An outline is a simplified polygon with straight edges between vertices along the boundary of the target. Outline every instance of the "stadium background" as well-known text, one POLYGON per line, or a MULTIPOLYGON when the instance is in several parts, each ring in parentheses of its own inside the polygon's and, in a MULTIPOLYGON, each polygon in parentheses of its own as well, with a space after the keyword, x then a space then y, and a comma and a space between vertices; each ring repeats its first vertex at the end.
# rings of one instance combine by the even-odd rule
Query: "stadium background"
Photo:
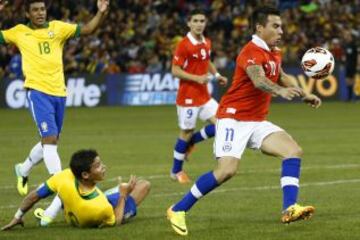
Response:
MULTIPOLYGON (((213 41, 212 58, 219 71, 231 78, 238 52, 249 38, 248 18, 255 5, 267 3, 276 4, 283 13, 284 33, 282 49, 284 58, 284 68, 299 81, 301 85, 316 92, 325 99, 346 99, 346 94, 344 65, 345 61, 345 45, 344 36, 350 32, 359 42, 360 4, 358 0, 344 1, 302 1, 284 0, 280 1, 210 0, 195 1, 131 0, 111 1, 111 10, 107 19, 95 35, 72 40, 66 45, 64 53, 64 67, 67 78, 78 83, 68 85, 70 94, 81 100, 81 106, 114 105, 141 105, 174 104, 178 81, 167 74, 171 66, 171 56, 175 45, 187 31, 186 22, 186 14, 193 8, 199 7, 207 9, 209 20, 206 35, 213 41), (322 46, 329 49, 335 57, 336 69, 333 76, 321 82, 306 79, 301 70, 299 64, 301 57, 306 50, 315 46, 322 46), (87 90, 90 83, 97 86, 87 90), (88 98, 93 99, 88 105, 88 98), (90 96, 85 94, 90 92, 90 96)), ((21 93, 21 84, 12 80, 22 79, 21 58, 16 47, 0 46, 0 77, 7 80, 1 82, 1 106, 16 108, 25 106, 25 95, 21 93)), ((96 1, 60 1, 50 0, 48 13, 50 19, 60 19, 67 21, 80 23, 87 22, 96 9, 96 1)), ((17 0, 0 15, 0 29, 8 28, 20 22, 25 22, 24 14, 14 14, 23 12, 22 0, 17 0)), ((219 89, 214 84, 215 98, 219 99, 224 90, 219 89)), ((360 81, 358 75, 355 87, 356 93, 360 95, 360 81)), ((79 99, 74 104, 70 98, 67 106, 79 106, 79 99)))
MULTIPOLYGON (((177 132, 176 113, 173 105, 178 82, 169 73, 172 49, 178 40, 186 33, 186 13, 197 6, 208 9, 209 22, 206 34, 213 42, 213 60, 220 72, 231 77, 235 58, 239 50, 249 38, 247 18, 254 6, 266 3, 276 4, 282 11, 285 32, 283 45, 284 67, 303 86, 317 93, 326 101, 321 109, 314 111, 303 104, 282 103, 273 105, 270 119, 289 131, 299 142, 306 151, 302 175, 301 201, 318 206, 318 213, 312 221, 284 227, 278 221, 280 205, 279 172, 279 162, 260 154, 248 151, 244 156, 238 176, 196 206, 188 218, 191 239, 241 239, 360 239, 358 200, 360 196, 358 189, 360 165, 358 159, 360 152, 358 148, 360 112, 358 104, 341 102, 346 98, 344 38, 345 32, 351 32, 359 44, 360 22, 360 2, 356 0, 283 1, 207 0, 200 1, 130 0, 112 0, 108 18, 95 35, 72 40, 66 44, 64 55, 65 69, 69 93, 66 105, 79 108, 68 108, 59 150, 63 166, 67 166, 71 153, 80 148, 91 147, 98 149, 108 167, 107 180, 99 186, 104 189, 114 186, 117 175, 129 176, 132 172, 150 180, 153 185, 152 192, 141 208, 135 221, 120 228, 84 231, 67 227, 60 215, 51 228, 39 229, 30 212, 26 218, 27 228, 0 234, 1 239, 63 239, 66 230, 66 239, 110 239, 119 237, 123 239, 176 239, 164 217, 166 208, 180 197, 188 188, 169 181, 168 172, 170 168, 172 149, 177 132), (334 75, 323 81, 315 81, 304 76, 299 65, 299 60, 306 49, 319 45, 330 49, 336 59, 336 69, 334 75), (136 106, 119 107, 115 105, 163 105, 167 106, 136 106)), ((31 146, 38 140, 32 119, 25 108, 25 93, 22 88, 21 60, 15 48, 10 46, 0 46, 0 158, 2 163, 0 169, 0 224, 4 225, 12 217, 21 199, 15 190, 15 179, 12 169, 15 163, 23 160, 31 146)), ((95 0, 61 1, 49 0, 49 18, 81 23, 88 21, 95 10, 95 0)), ((213 166, 211 140, 197 148, 186 167, 193 178, 213 166)), ((0 30, 24 21, 22 10, 22 0, 15 0, 0 14, 0 30)), ((48 175, 42 164, 31 176, 32 187, 43 181, 48 175)), ((218 99, 224 90, 211 83, 211 88, 218 99)), ((357 74, 356 92, 360 94, 360 80, 357 74)))

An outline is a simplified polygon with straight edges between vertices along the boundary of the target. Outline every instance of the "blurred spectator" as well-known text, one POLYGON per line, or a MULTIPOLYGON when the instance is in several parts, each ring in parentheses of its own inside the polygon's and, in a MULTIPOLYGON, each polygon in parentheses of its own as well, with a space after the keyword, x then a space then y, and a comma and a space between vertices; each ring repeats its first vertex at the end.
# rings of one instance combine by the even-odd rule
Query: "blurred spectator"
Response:
POLYGON ((354 100, 354 90, 355 76, 357 68, 358 52, 358 48, 356 44, 355 40, 351 32, 348 31, 344 33, 345 45, 344 43, 345 57, 345 62, 346 78, 346 82, 348 89, 348 96, 347 100, 350 101, 354 100))
MULTIPOLYGON (((111 10, 105 24, 95 35, 70 41, 65 48, 64 54, 65 74, 95 73, 144 72, 166 71, 170 70, 173 47, 176 43, 189 30, 185 27, 186 15, 193 8, 204 8, 208 13, 208 25, 206 35, 213 40, 213 60, 219 69, 233 69, 235 58, 241 48, 250 36, 248 17, 255 7, 261 4, 275 4, 282 11, 284 28, 283 42, 284 64, 297 64, 303 53, 310 47, 321 46, 329 48, 337 59, 344 59, 346 53, 342 33, 345 28, 353 35, 353 41, 358 41, 360 34, 360 0, 354 0, 261 0, 175 0, 171 1, 161 0, 116 0, 111 2, 111 10)), ((49 20, 56 18, 71 22, 83 23, 87 21, 96 8, 96 0, 80 0, 76 1, 64 0, 51 0, 49 7, 49 20)), ((2 13, 0 17, 0 29, 6 29, 24 21, 23 0, 15 0, 2 13)), ((8 47, 0 46, 0 74, 10 75, 10 62, 12 55, 12 50, 8 47)))

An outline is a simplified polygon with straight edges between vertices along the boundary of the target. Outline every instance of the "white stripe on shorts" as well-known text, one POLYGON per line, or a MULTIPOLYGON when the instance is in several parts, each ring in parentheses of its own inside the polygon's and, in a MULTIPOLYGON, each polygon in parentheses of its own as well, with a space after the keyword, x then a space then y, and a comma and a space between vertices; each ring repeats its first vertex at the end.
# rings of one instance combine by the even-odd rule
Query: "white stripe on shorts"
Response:
POLYGON ((286 177, 282 177, 281 180, 281 186, 282 188, 286 186, 290 186, 291 185, 299 187, 299 179, 294 177, 284 176, 286 177))

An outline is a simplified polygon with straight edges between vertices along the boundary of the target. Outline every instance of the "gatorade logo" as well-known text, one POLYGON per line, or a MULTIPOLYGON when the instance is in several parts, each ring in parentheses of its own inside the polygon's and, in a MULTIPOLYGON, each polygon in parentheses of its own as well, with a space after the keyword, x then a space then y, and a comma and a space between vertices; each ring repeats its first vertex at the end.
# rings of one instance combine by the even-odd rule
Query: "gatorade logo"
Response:
MULTIPOLYGON (((106 87, 99 86, 95 84, 85 85, 85 78, 70 78, 67 83, 67 94, 66 107, 81 107, 79 106, 93 107, 99 105, 102 94, 106 87)), ((9 108, 16 109, 23 108, 28 106, 26 99, 26 91, 23 87, 23 81, 19 79, 10 82, 6 89, 5 98, 6 104, 9 108)))

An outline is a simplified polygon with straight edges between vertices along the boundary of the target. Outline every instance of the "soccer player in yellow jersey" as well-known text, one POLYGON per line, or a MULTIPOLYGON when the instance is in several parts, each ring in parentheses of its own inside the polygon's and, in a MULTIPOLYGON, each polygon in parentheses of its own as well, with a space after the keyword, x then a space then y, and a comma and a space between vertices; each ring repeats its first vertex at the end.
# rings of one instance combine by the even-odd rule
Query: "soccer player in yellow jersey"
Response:
MULTIPOLYGON (((57 150, 57 145, 63 122, 66 99, 66 88, 64 80, 63 63, 63 48, 66 40, 76 37, 93 33, 104 19, 108 10, 109 0, 98 0, 97 3, 98 10, 96 15, 86 24, 82 26, 59 21, 53 21, 47 22, 47 12, 44 0, 27 0, 25 4, 26 16, 29 20, 28 25, 19 24, 9 29, 0 31, 0 44, 14 44, 19 50, 22 57, 22 66, 25 79, 24 87, 27 91, 27 99, 30 111, 40 134, 41 141, 34 146, 30 152, 24 163, 15 165, 15 169, 18 183, 17 186, 20 195, 26 195, 28 191, 28 176, 32 168, 43 159, 50 175, 61 171, 61 162, 57 150)), ((53 219, 61 208, 61 201, 56 197, 44 214, 49 219, 53 219)), ((7 1, 0 0, 0 11, 5 7, 7 1)), ((41 224, 45 225, 48 223, 42 222, 41 224)))
POLYGON ((2 228, 2 230, 8 230, 19 224, 23 226, 23 216, 31 207, 41 199, 45 198, 53 193, 57 193, 63 203, 65 219, 69 223, 78 227, 101 227, 112 226, 123 223, 130 218, 136 216, 137 207, 145 198, 149 192, 150 188, 150 183, 145 180, 137 180, 135 176, 131 176, 128 183, 121 183, 121 178, 119 178, 119 186, 104 193, 100 189, 96 187, 96 183, 103 180, 106 169, 99 156, 95 150, 81 150, 73 154, 70 163, 70 169, 66 169, 58 173, 51 177, 36 190, 34 190, 27 195, 20 206, 11 222, 2 228))

